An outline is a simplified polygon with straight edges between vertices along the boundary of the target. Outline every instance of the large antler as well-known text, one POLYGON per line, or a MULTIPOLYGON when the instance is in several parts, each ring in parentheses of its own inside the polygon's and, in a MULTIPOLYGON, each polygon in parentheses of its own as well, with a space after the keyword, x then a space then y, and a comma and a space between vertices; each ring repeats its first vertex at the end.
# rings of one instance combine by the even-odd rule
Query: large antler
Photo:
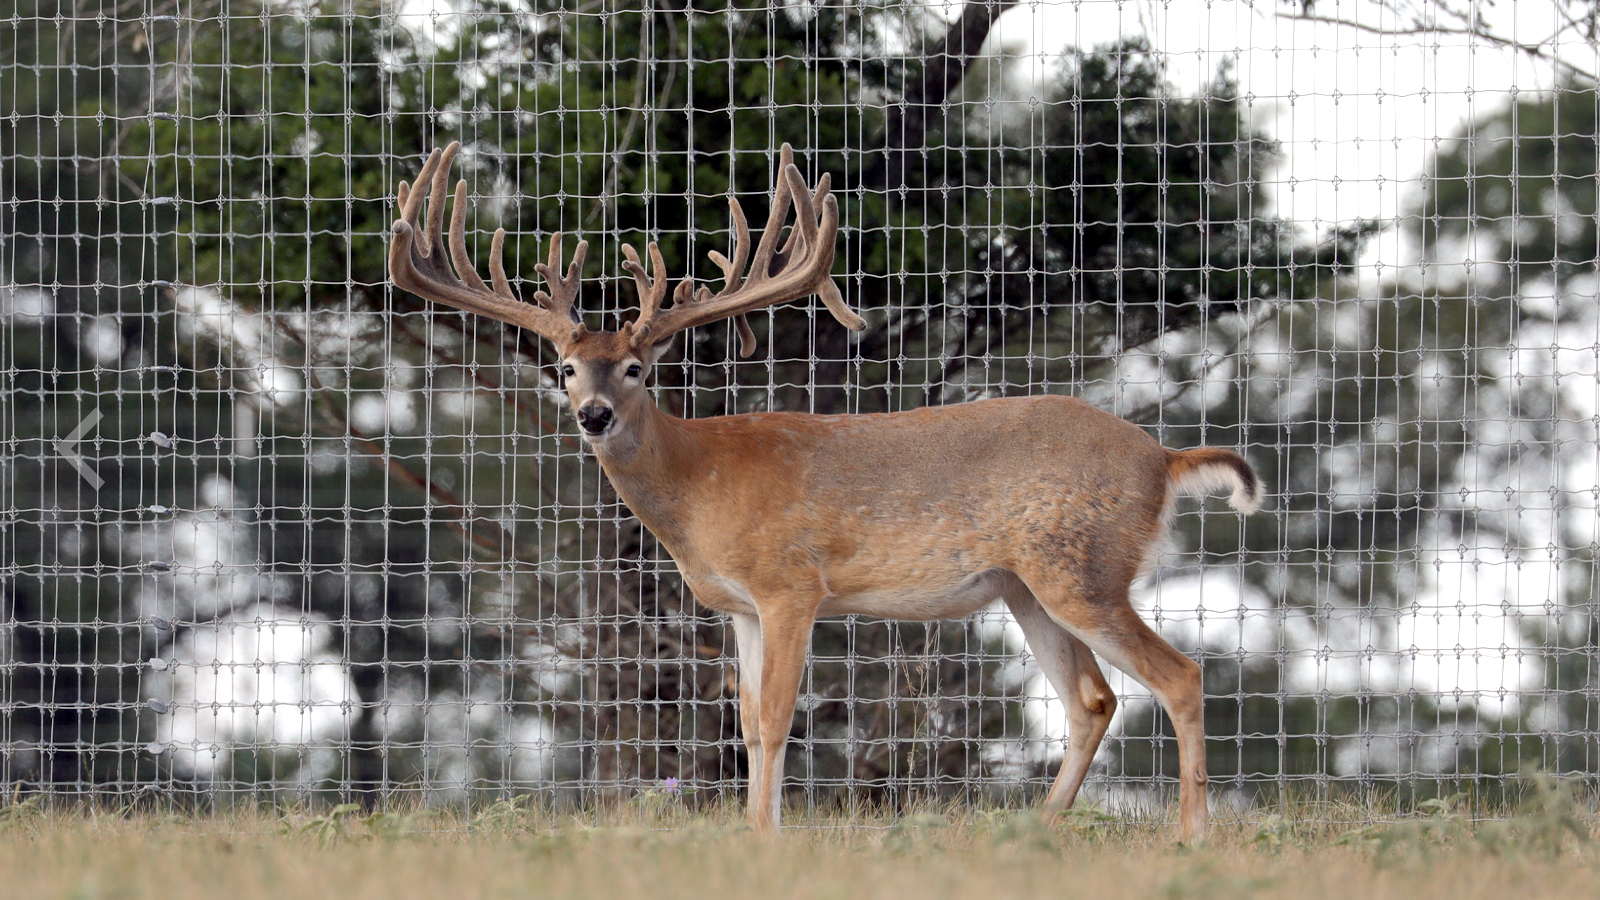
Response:
POLYGON ((446 257, 442 227, 449 169, 460 145, 455 141, 442 151, 435 148, 418 176, 415 189, 402 180, 397 189, 401 217, 394 224, 388 262, 390 277, 396 286, 424 298, 525 328, 562 347, 585 331, 574 308, 587 242, 580 242, 565 278, 560 277, 561 234, 552 235, 549 263, 535 267, 551 288, 534 294, 539 305, 524 303, 513 293, 503 267, 504 228, 496 230, 490 250, 492 289, 479 277, 465 247, 466 181, 457 182, 446 257), (429 196, 426 230, 419 227, 425 196, 429 196))
POLYGON ((837 201, 830 193, 830 177, 824 173, 814 191, 808 187, 793 162, 793 151, 786 142, 782 148, 769 219, 751 260, 749 225, 736 198, 729 198, 734 234, 734 253, 732 261, 715 251, 707 255, 723 270, 724 288, 715 294, 703 286, 697 291, 688 277, 677 286, 672 307, 661 309, 667 285, 659 250, 654 242, 648 246, 653 278, 648 276, 633 248, 624 245, 624 267, 634 275, 640 291, 641 312, 637 320, 625 327, 631 331, 633 346, 659 342, 679 331, 730 317, 736 319, 741 339, 740 356, 749 356, 754 350, 754 337, 743 317, 751 311, 817 293, 835 318, 851 330, 863 331, 866 322, 846 305, 831 275, 839 218, 837 201), (782 249, 778 249, 779 237, 791 203, 796 208, 796 220, 782 249))

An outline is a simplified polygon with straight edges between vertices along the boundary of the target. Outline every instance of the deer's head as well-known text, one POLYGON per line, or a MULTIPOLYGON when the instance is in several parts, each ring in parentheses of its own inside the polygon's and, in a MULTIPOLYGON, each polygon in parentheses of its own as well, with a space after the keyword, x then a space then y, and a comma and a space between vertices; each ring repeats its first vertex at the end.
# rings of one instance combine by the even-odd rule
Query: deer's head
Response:
POLYGON ((482 281, 464 247, 465 181, 457 182, 448 242, 442 232, 449 169, 460 144, 432 152, 413 186, 401 181, 397 195, 402 217, 394 223, 388 270, 395 285, 430 300, 504 321, 540 335, 558 351, 565 388, 585 440, 598 447, 624 434, 653 407, 645 388, 648 373, 679 331, 732 317, 740 334, 740 356, 751 355, 756 342, 745 317, 751 311, 817 293, 840 323, 859 332, 866 323, 846 305, 830 275, 840 214, 826 174, 814 190, 806 185, 794 163, 790 145, 784 144, 768 222, 753 250, 747 221, 737 200, 729 198, 735 237, 732 260, 715 251, 707 255, 723 271, 723 288, 715 293, 687 277, 678 282, 668 306, 669 281, 658 245, 648 246, 648 270, 632 247, 625 246, 623 267, 635 277, 641 306, 637 317, 614 332, 587 329, 575 308, 587 242, 579 242, 563 276, 562 234, 552 235, 548 261, 535 267, 547 287, 535 292, 533 304, 520 301, 513 292, 502 262, 504 229, 496 230, 490 253, 491 285, 482 281), (795 220, 780 248, 780 236, 791 205, 796 211, 795 220), (427 226, 420 224, 426 199, 427 226))

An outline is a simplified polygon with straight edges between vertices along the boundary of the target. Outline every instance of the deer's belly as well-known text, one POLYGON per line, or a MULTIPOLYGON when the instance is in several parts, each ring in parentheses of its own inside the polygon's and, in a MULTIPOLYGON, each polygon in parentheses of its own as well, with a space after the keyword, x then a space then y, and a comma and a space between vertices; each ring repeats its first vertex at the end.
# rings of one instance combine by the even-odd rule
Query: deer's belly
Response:
POLYGON ((819 615, 861 614, 890 619, 909 620, 930 620, 963 618, 975 612, 1003 595, 1007 584, 1013 576, 1001 569, 990 569, 967 575, 957 580, 942 580, 915 582, 853 593, 832 595, 819 608, 819 615))
MULTIPOLYGON (((972 573, 942 573, 936 576, 902 578, 886 584, 881 580, 870 589, 837 591, 826 598, 817 611, 818 616, 858 614, 896 620, 931 620, 964 618, 1004 595, 1008 588, 1019 585, 1014 575, 1007 570, 995 568, 972 573)), ((741 581, 712 574, 691 580, 695 595, 703 605, 722 612, 745 614, 757 613, 762 605, 761 598, 754 597, 741 581)))

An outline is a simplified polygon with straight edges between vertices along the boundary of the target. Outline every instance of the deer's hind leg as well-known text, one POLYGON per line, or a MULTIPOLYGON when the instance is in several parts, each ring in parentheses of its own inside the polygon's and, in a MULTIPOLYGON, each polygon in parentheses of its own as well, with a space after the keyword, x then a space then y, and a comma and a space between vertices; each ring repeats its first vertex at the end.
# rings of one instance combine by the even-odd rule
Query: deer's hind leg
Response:
POLYGON ((1089 589, 1075 582, 1070 573, 1054 569, 1021 574, 1047 614, 1104 659, 1146 686, 1166 711, 1174 727, 1179 746, 1180 834, 1186 842, 1203 839, 1208 823, 1201 667, 1155 633, 1131 606, 1129 596, 1132 572, 1123 580, 1089 589))
POLYGON ((1044 803, 1045 815, 1051 816, 1072 806, 1113 717, 1117 701, 1090 649, 1049 616, 1036 598, 1019 583, 1006 593, 1006 602, 1026 638, 1029 649, 1066 710, 1069 725, 1068 746, 1062 765, 1044 803))

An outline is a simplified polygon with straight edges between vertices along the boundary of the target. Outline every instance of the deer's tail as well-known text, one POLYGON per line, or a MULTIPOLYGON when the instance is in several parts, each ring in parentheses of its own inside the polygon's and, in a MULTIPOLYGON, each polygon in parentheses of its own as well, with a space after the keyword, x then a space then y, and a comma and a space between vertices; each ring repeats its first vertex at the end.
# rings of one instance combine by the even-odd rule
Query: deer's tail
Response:
POLYGON ((1230 505, 1239 512, 1246 515, 1256 512, 1261 502, 1261 484, 1251 465, 1237 453, 1222 448, 1203 447, 1184 451, 1168 451, 1167 464, 1168 481, 1175 493, 1183 495, 1201 495, 1231 488, 1230 505))

